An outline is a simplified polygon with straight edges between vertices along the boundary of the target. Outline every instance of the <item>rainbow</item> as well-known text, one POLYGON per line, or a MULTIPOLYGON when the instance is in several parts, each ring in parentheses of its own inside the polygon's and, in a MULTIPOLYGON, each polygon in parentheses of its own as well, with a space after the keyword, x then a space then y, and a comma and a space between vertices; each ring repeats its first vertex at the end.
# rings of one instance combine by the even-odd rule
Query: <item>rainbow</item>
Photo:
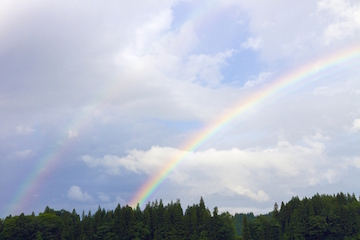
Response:
POLYGON ((360 45, 355 45, 312 62, 306 64, 284 75, 273 81, 264 88, 258 91, 239 103, 230 113, 226 114, 200 132, 185 145, 181 154, 168 161, 157 173, 148 179, 139 189, 129 203, 129 205, 134 207, 138 204, 142 206, 150 198, 163 182, 181 163, 192 152, 198 149, 201 145, 231 122, 250 109, 263 102, 267 99, 286 90, 292 86, 333 67, 339 65, 346 63, 360 55, 360 45))
MULTIPOLYGON (((38 191, 42 185, 46 184, 46 181, 57 168, 59 164, 63 158, 71 149, 74 145, 74 141, 68 137, 68 135, 64 134, 59 136, 58 137, 58 141, 50 148, 44 153, 41 156, 36 162, 36 163, 30 172, 22 182, 15 192, 13 197, 7 207, 1 212, 2 216, 6 216, 10 214, 19 214, 27 210, 29 205, 34 201, 34 196, 36 196, 38 191)), ((75 129, 79 129, 83 122, 82 120, 84 120, 92 109, 87 109, 85 108, 78 112, 71 122, 61 128, 67 130, 75 129)), ((95 108, 101 108, 101 104, 97 104, 95 108)))
MULTIPOLYGON (((57 144, 42 155, 37 161, 29 173, 24 179, 20 185, 14 192, 13 196, 9 202, 8 206, 0 212, 1 216, 6 216, 10 214, 19 214, 25 211, 31 203, 33 196, 37 194, 38 189, 47 182, 45 181, 56 168, 61 159, 71 148, 73 144, 66 136, 59 136, 58 139, 61 144, 57 144)), ((73 119, 70 123, 62 128, 66 130, 78 129, 87 114, 97 109, 101 109, 102 106, 107 103, 108 99, 117 94, 116 89, 112 86, 117 84, 115 80, 113 80, 114 82, 103 87, 94 101, 92 102, 95 107, 91 109, 82 109, 73 119)), ((200 24, 204 24, 207 22, 201 17, 207 14, 209 17, 216 8, 217 10, 215 2, 210 2, 204 6, 197 8, 189 18, 178 24, 178 26, 174 26, 174 30, 179 30, 184 23, 190 19, 199 23, 200 24)), ((0 211, 2 210, 0 206, 0 211)))
POLYGON ((32 171, 23 182, 23 184, 18 188, 16 193, 12 201, 11 200, 12 204, 7 209, 8 213, 6 215, 11 213, 18 214, 24 211, 31 201, 31 196, 35 195, 38 189, 40 188, 41 184, 46 182, 46 180, 56 167, 62 157, 69 149, 69 143, 65 146, 59 147, 55 147, 55 149, 50 149, 37 163, 35 167, 35 171, 32 171))
MULTIPOLYGON (((200 132, 186 144, 184 145, 182 153, 169 161, 154 175, 143 184, 129 202, 130 205, 135 207, 138 202, 141 206, 153 195, 156 190, 172 171, 178 167, 186 158, 191 152, 195 151, 207 140, 222 129, 228 124, 250 109, 263 102, 276 94, 280 93, 297 83, 301 82, 314 75, 323 72, 332 67, 346 63, 360 55, 360 45, 356 45, 304 65, 273 81, 241 102, 231 111, 214 122, 200 132)), ((31 202, 33 197, 41 186, 46 183, 46 180, 57 167, 62 158, 74 144, 67 136, 61 136, 58 138, 63 140, 45 153, 37 162, 34 168, 16 191, 8 206, 7 206, 3 215, 16 214, 23 212, 31 202)), ((78 129, 82 121, 92 109, 82 109, 69 125, 63 128, 68 130, 73 129, 78 129)), ((105 100, 96 105, 95 109, 100 108, 106 103, 106 97, 109 92, 105 89, 113 89, 107 85, 103 90, 98 97, 105 100)))

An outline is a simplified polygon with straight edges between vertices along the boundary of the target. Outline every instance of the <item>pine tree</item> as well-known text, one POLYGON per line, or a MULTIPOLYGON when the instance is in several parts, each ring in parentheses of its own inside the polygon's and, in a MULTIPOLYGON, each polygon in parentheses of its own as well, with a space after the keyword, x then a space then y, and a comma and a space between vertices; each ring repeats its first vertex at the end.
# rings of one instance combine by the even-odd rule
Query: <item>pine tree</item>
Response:
POLYGON ((243 240, 252 240, 250 229, 247 219, 246 215, 244 215, 243 218, 243 229, 242 227, 243 233, 242 231, 243 240))
POLYGON ((277 221, 279 217, 278 204, 275 202, 273 210, 273 218, 277 221))

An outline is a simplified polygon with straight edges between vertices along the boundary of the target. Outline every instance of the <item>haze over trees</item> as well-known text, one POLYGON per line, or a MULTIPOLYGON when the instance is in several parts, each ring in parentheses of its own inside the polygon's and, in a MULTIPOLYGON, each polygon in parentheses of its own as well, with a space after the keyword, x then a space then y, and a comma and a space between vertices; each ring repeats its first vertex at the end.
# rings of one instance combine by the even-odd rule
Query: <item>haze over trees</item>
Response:
POLYGON ((294 239, 360 239, 360 203, 354 195, 340 193, 335 195, 321 195, 317 194, 311 198, 305 198, 301 200, 297 197, 293 197, 286 205, 282 202, 280 208, 276 202, 273 211, 265 215, 256 216, 252 213, 232 215, 228 213, 219 213, 216 206, 211 213, 205 205, 203 198, 201 198, 199 204, 188 206, 184 212, 179 200, 164 205, 162 201, 149 202, 142 211, 139 206, 135 208, 119 205, 113 210, 98 209, 94 214, 83 212, 80 217, 75 210, 71 212, 64 210, 59 211, 46 207, 44 211, 36 216, 34 213, 30 215, 8 216, 0 221, 0 239, 190 239, 222 239, 265 240, 280 239, 285 240, 294 239))

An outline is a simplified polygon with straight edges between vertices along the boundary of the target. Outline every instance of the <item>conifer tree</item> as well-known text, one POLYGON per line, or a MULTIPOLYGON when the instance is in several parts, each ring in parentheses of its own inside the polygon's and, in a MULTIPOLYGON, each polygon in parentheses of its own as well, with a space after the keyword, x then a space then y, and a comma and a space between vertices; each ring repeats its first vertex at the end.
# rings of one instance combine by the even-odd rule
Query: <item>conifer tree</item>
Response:
POLYGON ((247 219, 246 215, 244 215, 243 218, 243 229, 242 227, 243 233, 242 231, 243 240, 252 240, 250 229, 247 219))

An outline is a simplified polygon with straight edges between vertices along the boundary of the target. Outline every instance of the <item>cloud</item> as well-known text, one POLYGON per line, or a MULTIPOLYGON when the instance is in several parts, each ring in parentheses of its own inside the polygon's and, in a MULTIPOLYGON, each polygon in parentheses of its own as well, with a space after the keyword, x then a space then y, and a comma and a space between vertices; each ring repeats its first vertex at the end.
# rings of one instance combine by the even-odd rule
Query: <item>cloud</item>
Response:
POLYGON ((148 21, 143 25, 135 30, 135 41, 132 52, 137 55, 141 55, 152 51, 154 46, 153 43, 158 41, 161 36, 161 32, 169 29, 173 18, 171 9, 166 9, 158 13, 152 15, 148 21))
POLYGON ((253 76, 249 78, 251 79, 247 81, 244 85, 244 87, 254 87, 259 85, 263 83, 269 79, 269 77, 273 75, 273 73, 271 72, 263 72, 258 75, 259 76, 253 76))
POLYGON ((360 168, 360 157, 355 157, 353 161, 355 166, 355 167, 360 168))
MULTIPOLYGON (((70 183, 87 181, 91 185, 93 196, 74 186, 68 191, 69 199, 95 204, 96 200, 110 206, 115 197, 121 193, 121 202, 126 203, 144 178, 153 176, 170 160, 185 153, 179 148, 208 126, 219 121, 249 103, 248 108, 236 116, 184 160, 165 180, 157 196, 170 198, 197 199, 200 193, 211 200, 234 206, 245 200, 256 209, 265 208, 276 198, 297 194, 302 191, 308 196, 320 185, 322 191, 334 191, 335 183, 349 181, 350 164, 345 162, 346 156, 358 156, 358 140, 346 130, 358 133, 359 73, 356 58, 327 67, 324 71, 276 89, 258 102, 254 97, 274 80, 295 73, 308 63, 348 47, 359 39, 358 9, 360 4, 355 1, 285 1, 237 0, 215 1, 210 4, 205 1, 110 1, 94 4, 83 1, 52 3, 40 0, 22 4, 11 1, 0 3, 0 71, 5 81, 0 81, 0 156, 24 158, 54 150, 62 153, 61 167, 67 174, 70 183), (235 80, 244 86, 231 84, 235 80), (81 162, 73 162, 81 156, 81 162)), ((29 165, 17 166, 17 161, 1 161, 1 175, 5 180, 23 172, 29 165)), ((43 193, 53 194, 53 183, 68 190, 69 183, 55 179, 43 193)), ((15 182, 2 187, 3 192, 9 194, 17 187, 15 182)), ((54 178, 63 174, 53 174, 54 178)))
POLYGON ((314 33, 316 28, 322 25, 312 13, 316 12, 316 2, 312 1, 302 1, 301 3, 292 1, 283 2, 269 1, 265 3, 257 0, 255 1, 229 1, 247 13, 249 34, 240 46, 245 49, 252 49, 259 53, 263 60, 271 62, 281 59, 288 59, 291 55, 291 59, 305 56, 310 53, 314 44, 317 45, 318 38, 314 33), (297 21, 300 17, 303 21, 297 21))
POLYGON ((229 50, 224 52, 219 53, 213 56, 201 54, 199 55, 191 55, 188 60, 184 67, 184 71, 185 73, 184 78, 186 78, 196 82, 199 82, 208 86, 215 87, 219 85, 224 78, 220 70, 222 66, 226 64, 225 59, 232 56, 233 50, 229 50))
POLYGON ((27 135, 32 133, 36 130, 28 126, 20 125, 16 127, 16 133, 22 135, 27 135))
POLYGON ((119 196, 117 196, 116 199, 117 200, 114 202, 119 203, 122 205, 125 205, 126 203, 126 201, 122 198, 119 196))
POLYGON ((77 186, 73 185, 68 191, 67 195, 69 199, 78 201, 83 202, 91 202, 93 201, 93 197, 86 192, 82 192, 81 188, 77 186))
POLYGON ((98 192, 98 198, 99 198, 101 202, 110 202, 111 200, 110 201, 110 196, 109 196, 106 194, 102 192, 98 192))
POLYGON ((339 172, 332 169, 331 169, 327 171, 324 175, 326 179, 327 179, 330 184, 336 183, 339 182, 340 178, 341 178, 341 174, 337 173, 339 172))
POLYGON ((69 130, 68 133, 68 138, 71 138, 78 137, 78 131, 69 130))
POLYGON ((260 47, 262 42, 261 38, 253 38, 249 37, 247 41, 241 44, 241 46, 245 49, 246 49, 250 48, 254 50, 258 50, 260 47))
POLYGON ((322 131, 317 131, 315 135, 310 136, 310 139, 313 139, 317 141, 322 141, 331 140, 331 137, 329 136, 325 136, 320 132, 322 131))
POLYGON ((21 151, 17 151, 14 155, 14 157, 19 158, 25 158, 31 155, 32 155, 33 151, 29 149, 21 151))
POLYGON ((235 148, 228 150, 219 150, 211 149, 188 153, 175 148, 152 147, 149 151, 132 150, 124 157, 111 156, 107 155, 102 158, 93 158, 89 156, 82 156, 83 161, 90 167, 100 167, 104 169, 110 174, 120 174, 121 169, 139 174, 144 173, 152 177, 172 159, 181 159, 184 155, 186 156, 179 166, 168 177, 174 186, 186 186, 186 192, 191 195, 201 195, 206 196, 214 194, 219 194, 229 196, 242 195, 259 202, 267 201, 273 193, 269 192, 270 184, 292 181, 291 186, 278 186, 280 191, 289 191, 294 188, 306 185, 310 186, 323 181, 328 181, 332 183, 335 176, 338 171, 337 167, 333 167, 331 163, 325 161, 324 151, 325 147, 323 143, 313 140, 304 140, 303 145, 293 145, 286 141, 279 141, 276 147, 272 148, 239 149, 235 148))
POLYGON ((313 94, 316 96, 333 96, 337 94, 343 93, 345 89, 333 87, 327 86, 323 86, 321 87, 316 87, 318 88, 314 89, 313 94))
POLYGON ((318 3, 318 11, 326 11, 333 15, 334 22, 329 24, 325 30, 326 43, 329 44, 336 40, 340 40, 346 38, 350 36, 357 36, 360 31, 360 4, 356 1, 350 1, 328 0, 323 0, 318 3))
POLYGON ((105 169, 107 173, 116 175, 121 173, 122 168, 129 171, 137 173, 153 173, 157 169, 168 159, 172 156, 181 154, 181 151, 173 148, 168 148, 152 147, 150 150, 146 152, 138 150, 131 150, 128 155, 124 157, 120 157, 111 155, 106 155, 102 158, 94 158, 88 155, 82 156, 82 160, 90 167, 101 167, 105 169))
POLYGON ((353 125, 351 129, 353 132, 356 132, 360 130, 360 117, 359 119, 355 119, 353 122, 353 125))
MULTIPOLYGON (((249 32, 241 46, 243 49, 252 49, 259 53, 262 59, 271 62, 287 59, 293 63, 301 59, 308 59, 317 55, 322 55, 331 50, 334 45, 346 47, 349 41, 357 42, 360 31, 360 22, 359 18, 360 4, 356 1, 329 0, 317 1, 306 0, 301 2, 291 1, 284 2, 276 1, 269 1, 265 3, 259 0, 251 1, 234 1, 230 0, 223 3, 240 9, 246 12, 249 32)), ((285 64, 290 62, 281 62, 285 64)))

